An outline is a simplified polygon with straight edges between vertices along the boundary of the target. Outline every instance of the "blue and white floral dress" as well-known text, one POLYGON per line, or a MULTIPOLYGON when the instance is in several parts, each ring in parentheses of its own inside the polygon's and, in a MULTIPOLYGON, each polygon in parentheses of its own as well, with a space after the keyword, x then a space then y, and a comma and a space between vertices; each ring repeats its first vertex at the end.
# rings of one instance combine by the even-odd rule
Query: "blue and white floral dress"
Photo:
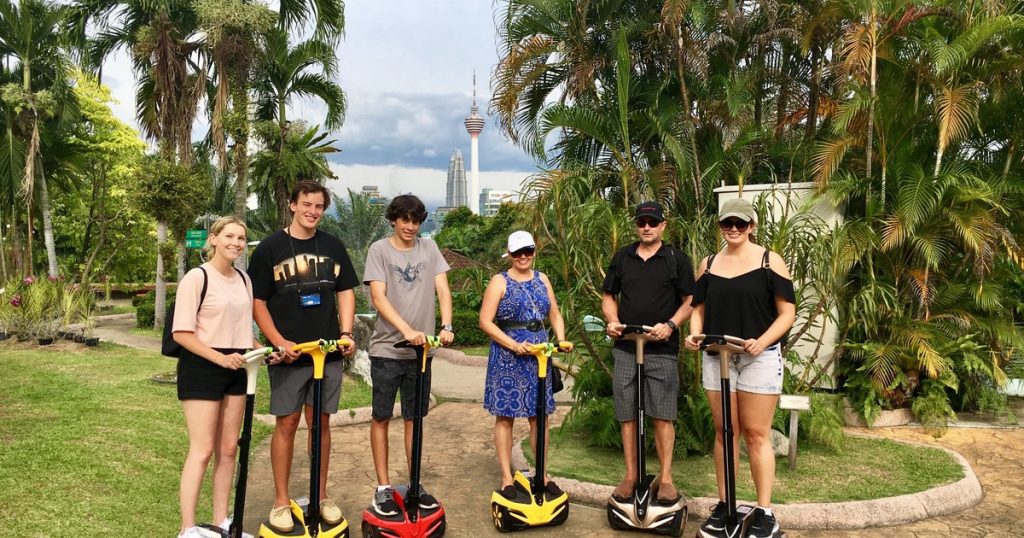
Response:
MULTIPOLYGON (((506 417, 531 417, 536 415, 537 399, 537 359, 531 355, 517 355, 506 348, 492 341, 489 354, 483 405, 492 415, 506 417)), ((533 279, 525 282, 516 281, 505 272, 506 290, 498 305, 496 316, 496 324, 504 321, 524 324, 533 320, 545 321, 550 307, 547 289, 538 272, 534 271, 533 279)), ((511 338, 518 342, 542 343, 547 341, 548 335, 542 324, 541 330, 533 331, 526 328, 517 328, 506 331, 511 338)), ((555 406, 551 383, 551 364, 549 360, 546 386, 547 414, 553 413, 555 406)))

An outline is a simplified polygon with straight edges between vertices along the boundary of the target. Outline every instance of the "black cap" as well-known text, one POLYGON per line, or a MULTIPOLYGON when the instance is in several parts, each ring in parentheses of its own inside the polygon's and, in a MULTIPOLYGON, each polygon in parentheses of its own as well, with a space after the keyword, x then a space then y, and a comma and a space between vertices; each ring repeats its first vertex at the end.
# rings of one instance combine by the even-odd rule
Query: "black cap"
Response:
POLYGON ((636 208, 634 219, 638 219, 642 217, 651 217, 661 221, 665 220, 662 207, 658 202, 652 201, 647 201, 639 204, 636 208))

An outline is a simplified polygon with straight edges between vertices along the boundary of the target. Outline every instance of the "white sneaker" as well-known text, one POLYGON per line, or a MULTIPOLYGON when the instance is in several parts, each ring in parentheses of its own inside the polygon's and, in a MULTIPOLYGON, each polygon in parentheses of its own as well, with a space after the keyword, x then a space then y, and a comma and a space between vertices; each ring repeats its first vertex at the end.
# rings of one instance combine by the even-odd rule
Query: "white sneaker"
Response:
POLYGON ((200 531, 198 527, 193 526, 193 527, 188 528, 178 534, 178 538, 205 538, 200 531))
MULTIPOLYGON (((219 525, 220 529, 229 530, 233 520, 233 517, 229 516, 219 525)), ((241 533, 241 538, 255 538, 250 534, 243 531, 241 533)))

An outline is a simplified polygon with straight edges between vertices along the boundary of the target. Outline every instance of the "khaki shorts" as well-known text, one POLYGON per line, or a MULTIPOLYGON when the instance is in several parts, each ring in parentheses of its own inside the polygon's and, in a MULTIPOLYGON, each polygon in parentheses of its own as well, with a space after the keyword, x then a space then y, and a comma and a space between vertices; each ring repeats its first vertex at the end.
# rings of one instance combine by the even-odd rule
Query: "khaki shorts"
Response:
MULTIPOLYGON (((781 394, 782 390, 784 367, 779 345, 774 344, 755 357, 745 353, 735 353, 731 356, 730 373, 730 392, 740 391, 757 394, 781 394)), ((709 355, 706 351, 703 356, 702 375, 702 383, 705 390, 721 392, 720 363, 720 355, 709 355)))
MULTIPOLYGON (((301 366, 273 366, 268 369, 271 389, 271 398, 270 413, 275 416, 288 416, 300 411, 303 404, 313 407, 313 365, 309 363, 301 366)), ((340 400, 344 360, 325 363, 324 376, 322 384, 322 413, 333 414, 338 412, 340 400)))

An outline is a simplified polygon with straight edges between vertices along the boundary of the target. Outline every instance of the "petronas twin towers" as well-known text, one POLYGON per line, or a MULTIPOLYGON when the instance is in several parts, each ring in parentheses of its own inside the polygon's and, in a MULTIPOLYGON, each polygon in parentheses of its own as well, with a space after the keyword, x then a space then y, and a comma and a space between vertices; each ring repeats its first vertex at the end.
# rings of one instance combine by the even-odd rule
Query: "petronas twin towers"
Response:
POLYGON ((449 164, 446 187, 446 206, 452 208, 468 206, 467 183, 466 173, 462 154, 460 149, 456 149, 452 154, 449 164))

